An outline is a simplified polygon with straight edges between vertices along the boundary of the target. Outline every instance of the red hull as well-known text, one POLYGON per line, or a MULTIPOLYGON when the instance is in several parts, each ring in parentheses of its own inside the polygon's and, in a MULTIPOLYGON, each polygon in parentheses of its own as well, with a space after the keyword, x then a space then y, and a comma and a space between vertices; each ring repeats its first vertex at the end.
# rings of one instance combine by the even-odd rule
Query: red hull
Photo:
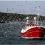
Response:
POLYGON ((43 36, 42 32, 43 32, 41 28, 40 27, 36 27, 34 28, 28 29, 25 33, 21 33, 21 37, 27 39, 38 38, 44 37, 43 36))

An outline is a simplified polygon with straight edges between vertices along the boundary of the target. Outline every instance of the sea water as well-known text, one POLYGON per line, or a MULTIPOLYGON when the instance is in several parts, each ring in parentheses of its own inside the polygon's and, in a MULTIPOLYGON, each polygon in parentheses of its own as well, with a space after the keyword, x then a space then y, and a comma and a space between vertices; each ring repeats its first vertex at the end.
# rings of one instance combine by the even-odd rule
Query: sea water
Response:
MULTIPOLYGON (((22 45, 23 43, 24 45, 29 45, 29 44, 32 44, 33 45, 34 44, 35 45, 35 44, 45 44, 45 40, 26 40, 26 39, 22 39, 20 38, 20 32, 21 32, 21 30, 23 27, 24 25, 23 22, 18 22, 18 21, 17 22, 9 22, 9 23, 0 23, 0 44, 16 44, 17 45, 19 44, 20 45, 20 44, 22 45)), ((44 21, 42 25, 45 24, 45 22, 44 21)), ((45 25, 44 25, 45 26, 45 25)))

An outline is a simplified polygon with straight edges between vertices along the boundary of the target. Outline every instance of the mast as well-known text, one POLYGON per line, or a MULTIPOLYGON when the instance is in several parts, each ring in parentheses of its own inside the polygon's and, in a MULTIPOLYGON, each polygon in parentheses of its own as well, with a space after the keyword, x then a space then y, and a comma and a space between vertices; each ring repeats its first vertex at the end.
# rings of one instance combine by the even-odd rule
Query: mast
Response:
MULTIPOLYGON (((36 5, 38 6, 35 6, 35 9, 36 13, 34 14, 38 15, 34 17, 34 24, 41 25, 39 24, 40 14, 40 5, 36 5)), ((37 0, 36 2, 35 0, 35 4, 38 4, 37 0)))
POLYGON ((40 13, 40 6, 38 6, 37 9, 37 25, 39 25, 40 13))
POLYGON ((38 17, 34 17, 34 24, 37 24, 37 20, 36 22, 37 18, 38 17))

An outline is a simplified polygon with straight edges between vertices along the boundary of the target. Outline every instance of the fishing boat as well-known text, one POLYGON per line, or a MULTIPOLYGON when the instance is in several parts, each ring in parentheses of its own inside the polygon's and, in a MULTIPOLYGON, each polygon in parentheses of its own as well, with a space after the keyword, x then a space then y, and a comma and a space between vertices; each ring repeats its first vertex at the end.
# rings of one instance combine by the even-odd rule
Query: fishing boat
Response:
POLYGON ((31 22, 29 19, 31 18, 28 16, 24 19, 26 19, 25 26, 21 29, 21 33, 19 34, 21 34, 21 38, 28 39, 42 39, 44 36, 43 31, 44 33, 44 27, 39 24, 39 15, 36 17, 37 16, 33 17, 33 21, 31 22), (38 20, 38 21, 37 22, 37 20, 38 20))

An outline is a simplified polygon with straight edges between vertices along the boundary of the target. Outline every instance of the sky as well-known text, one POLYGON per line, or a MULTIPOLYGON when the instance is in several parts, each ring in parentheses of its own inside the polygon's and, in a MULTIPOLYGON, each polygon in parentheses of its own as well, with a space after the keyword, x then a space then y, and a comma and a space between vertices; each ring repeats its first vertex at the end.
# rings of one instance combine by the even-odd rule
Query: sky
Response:
POLYGON ((26 1, 20 1, 16 0, 18 1, 0 1, 0 12, 9 12, 16 13, 29 14, 37 14, 38 11, 40 14, 45 16, 45 1, 32 1, 26 0, 28 1, 24 0, 26 1), (38 7, 40 6, 40 8, 38 7), (39 11, 38 9, 39 8, 39 11))

